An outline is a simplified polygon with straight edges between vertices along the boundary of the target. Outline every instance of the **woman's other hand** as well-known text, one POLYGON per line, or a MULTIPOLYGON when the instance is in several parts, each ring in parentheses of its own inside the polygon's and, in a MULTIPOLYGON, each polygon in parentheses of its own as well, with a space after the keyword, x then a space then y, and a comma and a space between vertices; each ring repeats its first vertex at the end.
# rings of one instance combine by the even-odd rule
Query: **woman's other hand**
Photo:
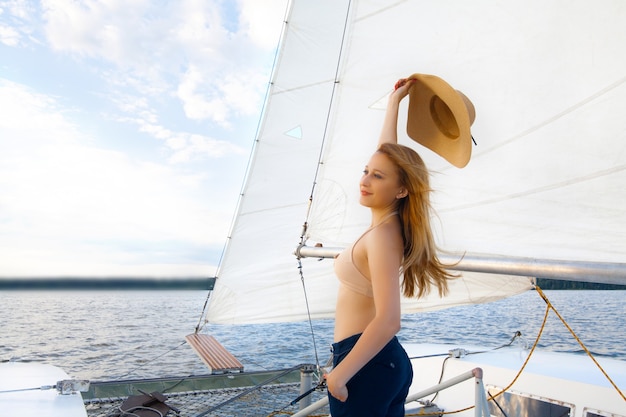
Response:
POLYGON ((328 390, 332 396, 342 402, 346 401, 348 397, 348 391, 345 383, 338 381, 333 374, 333 372, 325 375, 326 382, 328 390))

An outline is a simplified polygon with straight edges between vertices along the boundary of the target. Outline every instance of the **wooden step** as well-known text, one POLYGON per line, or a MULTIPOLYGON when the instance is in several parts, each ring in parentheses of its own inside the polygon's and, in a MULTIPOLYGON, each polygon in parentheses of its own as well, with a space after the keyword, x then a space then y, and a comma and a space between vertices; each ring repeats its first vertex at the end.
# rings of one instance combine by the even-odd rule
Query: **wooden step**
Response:
POLYGON ((243 372, 243 365, 212 336, 205 334, 194 333, 186 336, 185 339, 203 361, 209 368, 210 372, 214 374, 219 373, 243 372))

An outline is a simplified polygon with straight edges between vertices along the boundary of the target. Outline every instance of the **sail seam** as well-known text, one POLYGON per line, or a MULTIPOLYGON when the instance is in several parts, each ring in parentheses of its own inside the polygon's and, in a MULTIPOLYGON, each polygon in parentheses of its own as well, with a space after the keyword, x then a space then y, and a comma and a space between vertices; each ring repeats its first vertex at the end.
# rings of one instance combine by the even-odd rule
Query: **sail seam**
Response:
MULTIPOLYGON (((348 1, 344 22, 344 26, 338 54, 333 86, 329 101, 326 119, 323 132, 317 166, 313 178, 313 182, 310 195, 310 204, 305 217, 305 225, 308 221, 310 216, 310 211, 313 201, 314 192, 317 184, 317 179, 319 175, 320 168, 323 164, 323 155, 326 142, 331 115, 331 111, 333 107, 333 103, 339 81, 339 74, 345 45, 350 13, 351 12, 352 0, 348 1)), ((304 240, 304 235, 300 237, 304 240)))
POLYGON ((594 94, 571 106, 551 117, 506 140, 471 157, 474 159, 479 158, 522 138, 549 125, 559 119, 583 107, 589 103, 599 98, 622 85, 626 82, 626 77, 623 77, 614 83, 598 91, 594 94))
POLYGON ((556 183, 543 186, 521 192, 510 194, 497 198, 489 199, 470 204, 461 205, 445 209, 439 209, 438 212, 451 212, 463 210, 497 203, 523 197, 548 191, 593 180, 602 177, 620 172, 626 170, 626 165, 622 165, 605 170, 599 171, 583 176, 556 183))

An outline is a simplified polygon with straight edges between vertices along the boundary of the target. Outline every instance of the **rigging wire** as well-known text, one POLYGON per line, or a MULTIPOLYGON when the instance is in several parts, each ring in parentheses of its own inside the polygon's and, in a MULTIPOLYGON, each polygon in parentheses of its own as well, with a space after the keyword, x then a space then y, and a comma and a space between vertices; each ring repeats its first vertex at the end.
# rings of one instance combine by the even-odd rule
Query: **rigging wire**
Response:
MULTIPOLYGON (((503 389, 495 395, 488 394, 493 399, 501 395, 506 391, 512 387, 519 377, 525 368, 531 357, 539 341, 544 329, 548 317, 549 311, 549 307, 547 307, 544 316, 542 324, 535 341, 529 353, 521 367, 511 383, 507 387, 503 389)), ((422 416, 435 415, 454 414, 470 410, 476 407, 472 405, 467 407, 453 411, 432 413, 418 414, 407 414, 407 416, 415 416, 419 415, 422 416)))
MULTIPOLYGON (((534 342, 524 362, 515 376, 509 384, 494 395, 488 392, 489 400, 494 402, 498 408, 500 407, 495 398, 503 394, 511 388, 517 381, 529 362, 540 340, 549 316, 550 310, 552 310, 599 369, 616 390, 621 397, 626 401, 626 398, 619 388, 597 361, 592 354, 555 308, 538 285, 534 287, 546 304, 546 308, 541 326, 534 342)), ((407 414, 407 416, 422 416, 455 414, 473 409, 476 405, 472 405, 461 409, 450 411, 438 411, 434 413, 425 413, 407 414)), ((521 336, 521 332, 516 332, 512 339, 507 343, 491 350, 500 349, 511 345, 514 340, 521 336)), ((450 358, 449 354, 441 354, 439 355, 429 355, 423 357, 438 356, 449 356, 444 361, 442 366, 445 367, 445 362, 450 358)), ((484 352, 471 352, 467 354, 476 354, 484 352)), ((421 358, 419 357, 411 357, 410 359, 421 358)), ((433 399, 439 394, 437 393, 433 399)))
POLYGON ((309 305, 302 263, 302 258, 298 250, 305 245, 307 239, 308 223, 313 205, 314 197, 317 181, 323 161, 323 156, 330 123, 334 99, 339 81, 339 75, 347 34, 352 1, 348 1, 346 11, 343 30, 335 70, 334 80, 326 115, 326 118, 318 155, 318 161, 313 179, 308 205, 300 237, 300 243, 296 254, 299 272, 305 299, 308 320, 315 352, 315 357, 318 374, 318 387, 323 385, 322 374, 317 349, 311 314, 309 305))
POLYGON ((352 1, 348 1, 341 42, 336 64, 334 80, 327 111, 325 123, 318 157, 318 161, 313 179, 310 195, 304 222, 301 230, 299 247, 296 250, 296 256, 300 279, 302 285, 306 308, 308 321, 313 345, 318 382, 316 387, 310 389, 307 393, 303 394, 295 400, 296 402, 310 394, 317 389, 323 388, 324 384, 322 368, 320 363, 312 320, 305 279, 303 271, 302 258, 298 250, 305 245, 307 239, 308 221, 310 217, 314 194, 320 169, 323 164, 322 160, 328 131, 333 103, 337 88, 341 61, 345 44, 351 6, 352 1))
POLYGON ((301 279, 304 295, 306 308, 307 310, 308 321, 311 333, 315 358, 315 362, 318 373, 321 368, 320 364, 316 342, 315 333, 313 327, 308 299, 304 277, 302 263, 300 258, 298 258, 298 267, 301 279))
POLYGON ((55 389, 58 386, 54 385, 43 385, 43 386, 27 388, 16 389, 10 390, 6 390, 0 391, 0 394, 11 393, 21 392, 32 391, 39 391, 39 390, 43 391, 55 389))
MULTIPOLYGON (((469 352, 463 349, 456 349, 452 350, 447 353, 436 354, 417 356, 413 356, 409 358, 410 360, 417 359, 446 356, 446 357, 442 363, 440 375, 438 382, 438 384, 442 383, 445 371, 447 361, 453 357, 460 357, 489 352, 495 351, 503 348, 511 346, 515 340, 522 337, 522 333, 517 330, 510 340, 506 343, 494 348, 480 351, 469 352)), ((439 394, 438 391, 428 402, 433 403, 439 394)))

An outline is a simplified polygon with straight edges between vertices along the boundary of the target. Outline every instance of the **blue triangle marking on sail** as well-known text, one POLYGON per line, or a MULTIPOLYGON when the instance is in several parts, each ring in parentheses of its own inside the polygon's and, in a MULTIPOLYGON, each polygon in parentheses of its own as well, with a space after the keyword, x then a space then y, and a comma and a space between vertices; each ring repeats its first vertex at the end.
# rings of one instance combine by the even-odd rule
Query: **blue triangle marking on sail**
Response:
POLYGON ((298 126, 294 128, 285 132, 286 135, 297 139, 302 139, 302 131, 301 126, 298 126))

